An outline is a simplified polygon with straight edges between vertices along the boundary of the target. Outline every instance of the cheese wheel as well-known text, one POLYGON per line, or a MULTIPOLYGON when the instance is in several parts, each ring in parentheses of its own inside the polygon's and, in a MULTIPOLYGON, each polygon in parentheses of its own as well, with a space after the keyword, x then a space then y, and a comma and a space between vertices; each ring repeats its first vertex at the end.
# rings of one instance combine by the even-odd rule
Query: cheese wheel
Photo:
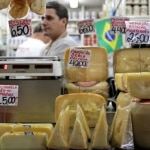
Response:
POLYGON ((9 6, 10 0, 0 0, 0 10, 3 9, 7 8, 9 6))
POLYGON ((33 149, 40 150, 47 150, 47 135, 46 133, 42 133, 26 132, 8 132, 4 134, 3 134, 1 138, 1 150, 22 150, 20 149, 29 150, 35 150, 33 149))
POLYGON ((127 79, 128 89, 130 94, 134 97, 141 99, 150 99, 150 72, 141 72, 143 73, 138 73, 128 74, 127 79))
POLYGON ((91 93, 71 93, 73 94, 69 94, 61 95, 56 98, 55 105, 55 119, 57 122, 60 113, 61 111, 62 110, 69 106, 70 119, 70 123, 72 127, 73 126, 76 116, 77 104, 79 104, 82 108, 84 113, 89 127, 95 127, 95 125, 97 121, 99 114, 100 109, 101 109, 104 104, 106 105, 106 101, 104 97, 100 95, 91 93))
POLYGON ((91 85, 89 81, 89 85, 87 82, 82 82, 82 84, 78 83, 67 83, 65 86, 69 94, 70 93, 81 93, 79 92, 84 93, 94 93, 102 95, 106 100, 109 96, 109 90, 108 92, 109 88, 108 83, 105 81, 101 81, 103 82, 95 82, 95 83, 91 85))
POLYGON ((137 48, 130 48, 126 49, 122 49, 114 52, 113 60, 114 70, 115 73, 121 73, 144 72, 150 72, 150 52, 149 48, 141 48, 143 49, 137 48))
POLYGON ((108 69, 107 58, 107 54, 105 49, 101 47, 76 47, 75 50, 80 50, 84 51, 85 50, 89 50, 91 53, 89 62, 89 66, 85 68, 81 67, 70 66, 68 65, 69 57, 70 53, 72 49, 68 49, 65 51, 64 58, 65 77, 68 82, 77 82, 96 81, 106 81, 106 80, 108 76, 108 69))

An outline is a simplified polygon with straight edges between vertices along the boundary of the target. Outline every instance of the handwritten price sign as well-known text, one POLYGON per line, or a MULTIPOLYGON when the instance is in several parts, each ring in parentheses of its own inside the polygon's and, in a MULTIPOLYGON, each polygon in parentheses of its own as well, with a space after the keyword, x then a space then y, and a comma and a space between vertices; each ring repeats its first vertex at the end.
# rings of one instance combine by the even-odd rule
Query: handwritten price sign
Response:
POLYGON ((18 104, 18 86, 16 85, 0 85, 0 106, 17 106, 18 104))
POLYGON ((124 23, 126 23, 126 41, 130 43, 139 44, 146 44, 150 42, 150 22, 133 21, 132 21, 128 21, 124 23))
POLYGON ((125 17, 112 17, 111 20, 111 33, 116 34, 125 34, 126 32, 126 28, 125 21, 129 21, 129 18, 125 17))
POLYGON ((26 36, 30 36, 32 32, 31 23, 31 19, 21 19, 19 20, 9 20, 9 25, 11 36, 14 37, 25 35, 26 36))
POLYGON ((95 31, 94 28, 94 23, 93 19, 89 19, 87 20, 81 21, 77 23, 78 27, 78 30, 80 34, 83 34, 95 31))
POLYGON ((71 49, 69 56, 68 66, 78 67, 87 68, 89 65, 89 63, 91 55, 91 51, 89 50, 74 49, 71 49))

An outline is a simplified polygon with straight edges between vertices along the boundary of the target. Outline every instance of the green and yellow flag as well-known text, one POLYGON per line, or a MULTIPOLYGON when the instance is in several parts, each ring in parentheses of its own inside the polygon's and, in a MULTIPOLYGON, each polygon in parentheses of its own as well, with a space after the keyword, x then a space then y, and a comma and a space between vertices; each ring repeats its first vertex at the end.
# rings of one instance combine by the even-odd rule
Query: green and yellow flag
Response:
POLYGON ((121 49, 123 45, 122 36, 123 35, 116 34, 112 34, 110 31, 110 18, 106 18, 106 19, 99 20, 95 22, 94 23, 95 28, 98 41, 98 45, 105 48, 109 54, 110 53, 113 52, 113 51, 121 49))

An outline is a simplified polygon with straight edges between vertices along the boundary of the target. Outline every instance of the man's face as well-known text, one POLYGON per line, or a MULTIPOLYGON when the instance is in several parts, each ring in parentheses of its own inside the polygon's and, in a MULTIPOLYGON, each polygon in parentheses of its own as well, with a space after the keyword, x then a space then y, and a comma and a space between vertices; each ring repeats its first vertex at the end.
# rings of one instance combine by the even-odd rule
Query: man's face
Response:
POLYGON ((57 15, 55 10, 51 8, 52 9, 46 9, 45 17, 44 15, 42 19, 42 24, 45 34, 49 36, 52 40, 55 39, 61 35, 65 30, 66 23, 66 19, 64 18, 60 19, 57 15))

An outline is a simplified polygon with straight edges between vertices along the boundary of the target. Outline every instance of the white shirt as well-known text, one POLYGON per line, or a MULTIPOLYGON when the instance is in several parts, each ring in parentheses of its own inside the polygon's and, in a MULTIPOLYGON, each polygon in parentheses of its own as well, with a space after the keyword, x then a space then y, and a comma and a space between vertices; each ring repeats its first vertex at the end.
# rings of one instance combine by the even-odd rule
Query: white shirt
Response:
POLYGON ((40 56, 58 56, 62 61, 64 58, 64 53, 66 49, 71 47, 78 46, 80 45, 67 34, 66 36, 61 36, 55 41, 47 45, 46 49, 41 52, 40 56))
POLYGON ((39 56, 42 50, 45 49, 46 45, 43 41, 29 37, 25 42, 20 45, 19 46, 16 52, 16 55, 14 56, 19 57, 31 57, 29 56, 34 57, 39 56))

